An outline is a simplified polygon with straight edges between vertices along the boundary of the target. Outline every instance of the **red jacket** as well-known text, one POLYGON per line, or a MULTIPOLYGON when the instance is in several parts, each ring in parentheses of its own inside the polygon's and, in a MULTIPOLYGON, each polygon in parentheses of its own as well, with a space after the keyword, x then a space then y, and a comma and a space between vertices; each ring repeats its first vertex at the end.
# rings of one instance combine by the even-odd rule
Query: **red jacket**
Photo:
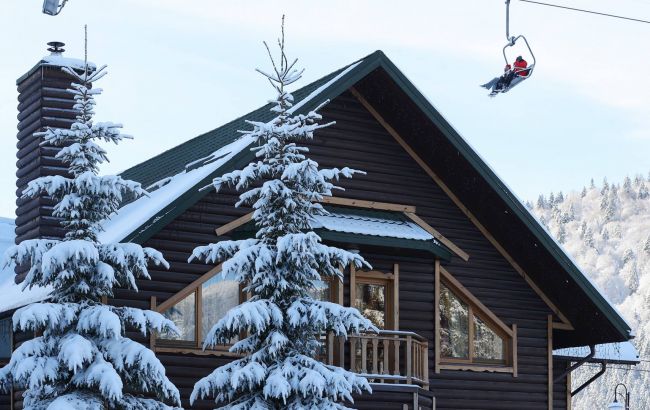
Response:
POLYGON ((522 59, 522 60, 514 62, 514 71, 520 76, 527 76, 529 72, 530 71, 526 69, 527 67, 527 63, 526 61, 522 59))

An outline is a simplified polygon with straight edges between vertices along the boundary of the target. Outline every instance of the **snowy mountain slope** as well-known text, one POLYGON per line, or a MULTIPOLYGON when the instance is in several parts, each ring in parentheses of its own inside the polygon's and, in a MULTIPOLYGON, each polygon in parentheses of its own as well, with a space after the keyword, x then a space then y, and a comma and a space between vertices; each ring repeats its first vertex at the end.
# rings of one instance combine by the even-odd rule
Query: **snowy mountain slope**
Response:
POLYGON ((14 244, 15 232, 14 233, 15 226, 14 221, 8 218, 0 217, 0 313, 32 302, 40 301, 46 298, 49 293, 49 289, 39 288, 34 288, 23 291, 20 285, 17 285, 14 280, 15 276, 13 267, 4 267, 2 259, 5 251, 14 244))
MULTIPOLYGON (((609 184, 606 180, 599 187, 593 183, 579 192, 563 193, 552 193, 547 197, 541 195, 534 205, 530 201, 527 205, 582 269, 616 307, 632 326, 637 336, 633 342, 640 354, 641 364, 632 369, 612 364, 603 376, 574 398, 574 409, 581 410, 606 408, 606 404, 613 401, 613 388, 619 382, 625 383, 631 391, 632 408, 650 409, 650 192, 650 180, 638 175, 634 179, 626 178, 622 184, 609 184)), ((594 366, 581 369, 574 374, 573 381, 574 389, 598 370, 594 366)))

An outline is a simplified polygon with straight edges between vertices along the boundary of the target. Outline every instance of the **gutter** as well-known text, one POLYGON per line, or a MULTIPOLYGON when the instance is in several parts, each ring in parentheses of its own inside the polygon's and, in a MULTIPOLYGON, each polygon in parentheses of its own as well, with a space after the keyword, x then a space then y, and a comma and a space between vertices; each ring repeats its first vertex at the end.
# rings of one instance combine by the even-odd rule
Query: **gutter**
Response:
MULTIPOLYGON (((587 362, 594 357, 596 352, 595 345, 589 345, 590 350, 589 354, 572 365, 564 372, 553 380, 554 384, 562 380, 566 376, 587 362)), ((600 370, 588 380, 581 385, 570 393, 571 397, 575 396, 577 394, 603 375, 606 370, 606 362, 602 362, 600 370)))

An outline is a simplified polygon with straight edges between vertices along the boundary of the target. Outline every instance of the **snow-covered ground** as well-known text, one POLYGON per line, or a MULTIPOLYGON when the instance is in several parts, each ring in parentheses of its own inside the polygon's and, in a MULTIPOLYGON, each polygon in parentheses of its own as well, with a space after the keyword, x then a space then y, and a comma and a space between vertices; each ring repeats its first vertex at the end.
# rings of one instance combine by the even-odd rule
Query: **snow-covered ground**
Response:
MULTIPOLYGON (((0 264, 0 312, 19 307, 28 303, 43 300, 49 293, 48 289, 40 288, 35 288, 22 290, 21 285, 17 285, 14 280, 15 276, 13 267, 4 266, 4 260, 0 264)), ((0 258, 10 246, 14 245, 15 233, 15 226, 14 221, 8 218, 0 217, 0 258)))
MULTIPOLYGON (((637 176, 633 179, 627 178, 620 184, 610 184, 605 181, 598 186, 592 184, 580 191, 567 193, 553 193, 547 197, 541 196, 536 202, 527 204, 542 223, 574 259, 586 275, 598 286, 632 326, 637 337, 632 341, 640 355, 641 364, 632 369, 614 364, 603 376, 574 398, 574 409, 581 410, 606 408, 606 403, 612 402, 614 386, 621 381, 631 389, 632 409, 650 409, 650 192, 650 177, 637 176)), ((588 366, 577 371, 573 380, 574 389, 599 369, 588 366)))

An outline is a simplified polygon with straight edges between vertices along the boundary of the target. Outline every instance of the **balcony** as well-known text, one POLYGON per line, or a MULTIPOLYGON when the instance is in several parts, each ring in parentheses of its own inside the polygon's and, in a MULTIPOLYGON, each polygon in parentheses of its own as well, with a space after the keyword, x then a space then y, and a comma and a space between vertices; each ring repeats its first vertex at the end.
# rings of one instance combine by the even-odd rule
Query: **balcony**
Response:
POLYGON ((367 378, 372 383, 376 383, 418 386, 427 390, 429 386, 428 359, 428 343, 427 339, 413 332, 382 330, 377 333, 365 333, 349 336, 347 340, 328 335, 325 345, 324 360, 327 364, 340 366, 367 378))

